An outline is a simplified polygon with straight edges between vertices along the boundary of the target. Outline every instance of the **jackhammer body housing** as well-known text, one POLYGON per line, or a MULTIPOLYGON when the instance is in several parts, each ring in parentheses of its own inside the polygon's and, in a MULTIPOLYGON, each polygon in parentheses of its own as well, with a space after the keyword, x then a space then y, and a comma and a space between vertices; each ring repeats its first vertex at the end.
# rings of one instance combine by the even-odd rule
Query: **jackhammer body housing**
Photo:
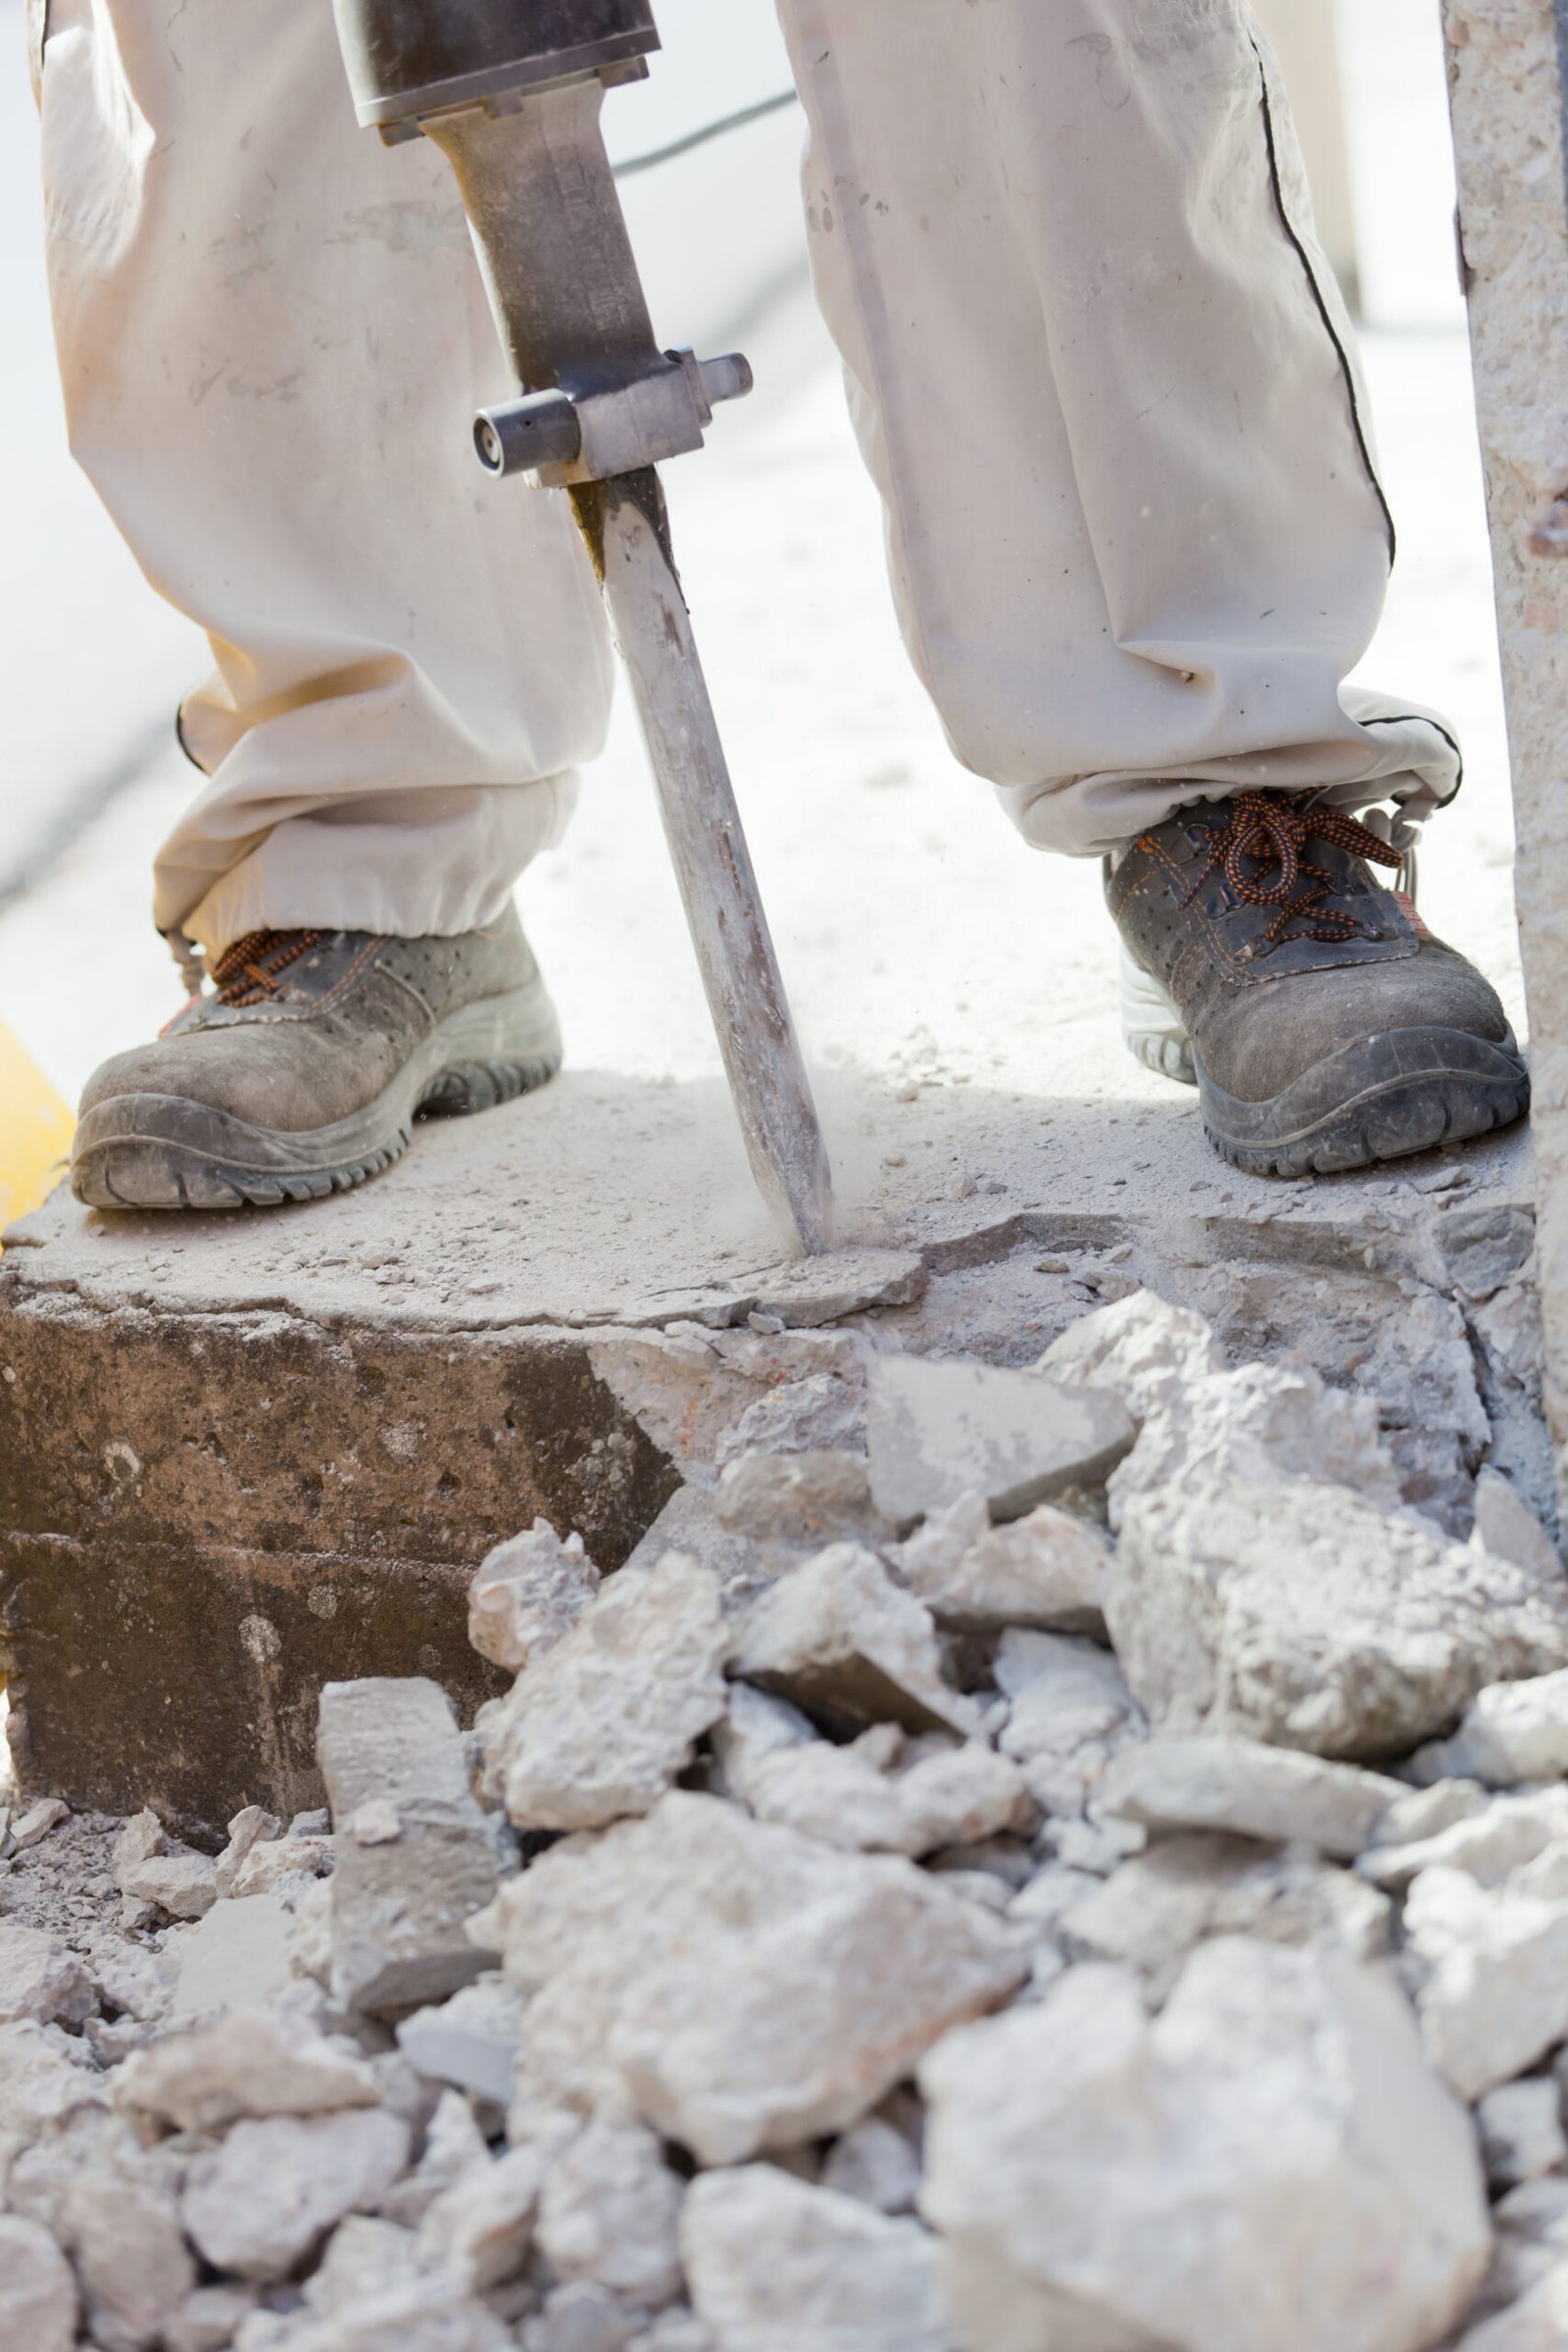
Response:
POLYGON ((588 73, 618 80, 647 71, 640 61, 660 45, 650 0, 333 0, 338 30, 360 124, 393 137, 417 135, 417 119, 477 102, 501 100, 588 73))

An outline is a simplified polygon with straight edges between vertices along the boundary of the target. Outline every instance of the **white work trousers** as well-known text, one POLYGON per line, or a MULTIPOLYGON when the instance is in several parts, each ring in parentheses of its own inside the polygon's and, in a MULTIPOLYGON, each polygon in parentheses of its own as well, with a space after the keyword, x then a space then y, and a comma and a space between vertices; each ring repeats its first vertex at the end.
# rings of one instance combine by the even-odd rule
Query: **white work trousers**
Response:
MULTIPOLYGON (((1347 318, 1319 249, 1279 79, 1242 0, 779 0, 811 134, 804 181, 820 303, 845 360, 857 431, 887 507, 894 591, 909 650, 960 760, 992 780, 1031 844, 1084 855, 1124 840, 1202 788, 1321 787, 1342 807, 1396 797, 1419 815, 1454 789, 1458 754, 1434 715, 1342 685, 1375 629, 1393 543, 1347 318)), ((155 586, 208 630, 216 668, 183 707, 182 737, 207 781, 157 859, 155 919, 217 948, 251 928, 310 925, 446 934, 491 919, 526 860, 556 834, 605 727, 610 662, 594 584, 562 498, 493 499, 468 451, 466 416, 497 385, 495 343, 446 165, 424 142, 389 150, 354 124, 326 0, 49 0, 41 93, 51 281, 72 444, 155 586)))

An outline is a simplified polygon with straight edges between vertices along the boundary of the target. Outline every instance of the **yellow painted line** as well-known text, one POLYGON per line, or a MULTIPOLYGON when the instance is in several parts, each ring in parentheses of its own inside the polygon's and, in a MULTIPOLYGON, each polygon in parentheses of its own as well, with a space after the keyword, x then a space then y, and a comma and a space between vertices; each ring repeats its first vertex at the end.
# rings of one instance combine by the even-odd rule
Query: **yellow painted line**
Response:
POLYGON ((40 1069, 4 1025, 0 1022, 0 1228, 38 1206, 65 1173, 74 1124, 74 1115, 40 1069))

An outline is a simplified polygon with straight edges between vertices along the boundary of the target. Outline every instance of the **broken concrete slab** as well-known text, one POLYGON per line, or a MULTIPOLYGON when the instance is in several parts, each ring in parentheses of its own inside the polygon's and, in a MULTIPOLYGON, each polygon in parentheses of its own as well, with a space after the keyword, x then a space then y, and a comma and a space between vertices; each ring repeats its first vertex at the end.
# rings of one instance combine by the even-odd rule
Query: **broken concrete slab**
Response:
POLYGON ((1135 1978, 1112 1968, 1071 1970, 1040 2005, 952 2034, 926 2057, 919 2078, 931 2106, 923 2208, 940 2234, 942 2286, 965 2343, 1051 2344, 1055 2352, 1156 2343, 1175 2352, 1385 2351, 1435 2343, 1460 2319, 1487 2266, 1492 2231, 1468 2115, 1425 2066, 1409 2012, 1391 1984, 1333 1954, 1293 1952, 1233 1937, 1195 1954, 1162 2015, 1151 2024, 1135 1978), (1207 2193, 1196 2200, 1181 2190, 1200 2169, 1207 2193), (1378 2052, 1375 2080, 1361 2053, 1378 2052))
POLYGON ((933 1622, 927 1609, 894 1583, 874 1553, 854 1544, 835 1544, 759 1596, 736 1628, 732 1663, 735 1674, 788 1699, 830 1727, 853 1731, 877 1722, 896 1722, 912 1731, 947 1729, 966 1734, 976 1727, 976 1709, 944 1682, 933 1622))
POLYGON ((1408 1793, 1399 1781, 1288 1750, 1270 1748, 1254 1741, 1217 1737, 1200 1739, 1160 1738, 1124 1749, 1108 1766, 1098 1797, 1102 1809, 1155 1829, 1213 1829, 1272 1841, 1299 1840, 1336 1859, 1352 1860, 1373 1842, 1392 1806, 1408 1793))
POLYGON ((368 1679, 322 1688, 318 1752, 335 1819, 344 1821, 369 1799, 389 1799, 403 1827, 397 1840, 371 1845, 341 1838, 332 1882, 332 1983, 334 1995, 347 2006, 372 2013, 413 2008, 455 1990, 480 1973, 486 1959, 466 1935, 466 1923, 495 1893, 501 1867, 497 1824, 484 1813, 471 1792, 467 1752, 446 1693, 428 1680, 368 1679))
POLYGON ((979 1491, 998 1522, 1019 1517, 1036 1504, 1069 1488, 1102 1481, 1131 1447, 1136 1432, 1124 1406, 1111 1391, 1062 1387, 1049 1380, 972 1362, 887 1355, 874 1357, 867 1374, 867 1439, 872 1495, 882 1514, 901 1528, 979 1491))

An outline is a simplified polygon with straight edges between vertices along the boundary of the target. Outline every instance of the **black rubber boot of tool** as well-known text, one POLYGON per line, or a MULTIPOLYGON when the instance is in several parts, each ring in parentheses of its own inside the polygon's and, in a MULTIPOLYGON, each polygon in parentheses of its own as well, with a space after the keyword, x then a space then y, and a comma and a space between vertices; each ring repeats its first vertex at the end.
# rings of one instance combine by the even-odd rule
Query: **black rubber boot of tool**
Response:
POLYGON ((72 1181, 76 1197, 100 1208, 215 1209, 311 1199, 349 1189, 389 1165, 410 1144, 416 1115, 485 1109, 541 1084, 561 1066, 561 1040, 553 1007, 513 907, 492 928, 452 937, 394 938, 357 932, 262 932, 233 943, 213 965, 214 990, 193 1000, 157 1041, 106 1061, 87 1084, 73 1151, 72 1181))
POLYGON ((1307 797, 1271 791, 1187 807, 1106 861, 1106 898, 1133 968, 1129 978, 1151 1030, 1165 1016, 1152 1059, 1172 1075, 1187 1075, 1185 1040, 1209 1140, 1226 1158, 1249 1172, 1294 1177, 1346 1170, 1463 1140, 1515 1121, 1529 1106, 1529 1077, 1496 993, 1468 960, 1429 933, 1407 898, 1376 880, 1371 862, 1397 866, 1397 855, 1357 819, 1310 806, 1307 797))

